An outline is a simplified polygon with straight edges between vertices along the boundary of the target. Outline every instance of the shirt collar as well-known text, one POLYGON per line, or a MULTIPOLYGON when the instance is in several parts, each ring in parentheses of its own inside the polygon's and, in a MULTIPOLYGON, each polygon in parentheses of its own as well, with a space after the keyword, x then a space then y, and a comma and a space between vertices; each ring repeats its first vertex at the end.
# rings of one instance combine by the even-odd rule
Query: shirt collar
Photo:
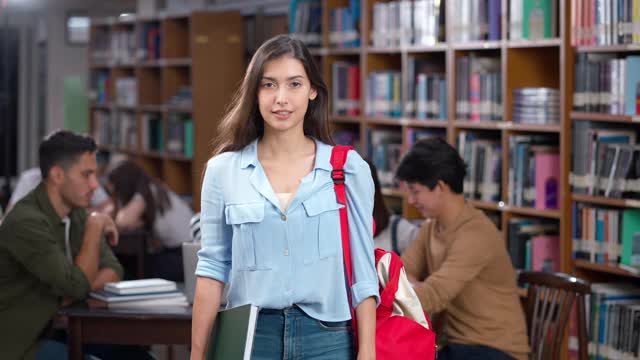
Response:
MULTIPOLYGON (((314 170, 319 169, 331 171, 332 167, 330 163, 330 159, 332 148, 332 146, 324 143, 315 139, 316 147, 316 155, 314 167, 314 170)), ((257 148, 258 138, 241 150, 241 168, 246 168, 251 165, 257 166, 258 162, 257 148)))
POLYGON ((63 224, 66 218, 70 222, 74 214, 78 211, 85 211, 81 208, 73 208, 69 214, 65 218, 61 218, 55 210, 48 195, 44 181, 41 181, 34 191, 35 195, 38 205, 42 211, 52 223, 57 224, 63 224))

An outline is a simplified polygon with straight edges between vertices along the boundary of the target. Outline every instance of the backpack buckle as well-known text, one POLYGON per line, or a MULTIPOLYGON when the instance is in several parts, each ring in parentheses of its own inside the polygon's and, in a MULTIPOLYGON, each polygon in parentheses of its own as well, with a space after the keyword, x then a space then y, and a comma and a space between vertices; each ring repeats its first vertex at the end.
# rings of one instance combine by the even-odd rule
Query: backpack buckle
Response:
POLYGON ((344 184, 345 180, 344 171, 343 169, 335 169, 331 171, 331 177, 334 183, 335 184, 339 185, 340 184, 344 184))

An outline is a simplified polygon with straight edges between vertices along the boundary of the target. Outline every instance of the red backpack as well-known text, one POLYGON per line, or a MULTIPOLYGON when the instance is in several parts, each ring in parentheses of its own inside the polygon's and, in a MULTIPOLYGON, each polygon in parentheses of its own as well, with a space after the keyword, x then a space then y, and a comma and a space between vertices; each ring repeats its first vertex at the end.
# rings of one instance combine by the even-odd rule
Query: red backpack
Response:
MULTIPOLYGON (((394 302, 399 306, 396 295, 401 277, 405 276, 402 262, 397 254, 380 249, 375 249, 376 267, 378 271, 380 283, 380 295, 381 301, 376 311, 376 359, 382 360, 435 359, 436 351, 436 337, 427 314, 419 310, 425 316, 426 324, 422 324, 401 314, 394 314, 394 302), (387 279, 386 286, 381 277, 387 279), (383 277, 381 270, 385 273, 383 277)), ((339 210, 341 229, 344 263, 348 281, 348 295, 352 318, 352 327, 357 345, 357 328, 355 310, 351 304, 351 289, 353 282, 347 211, 347 204, 344 169, 343 168, 349 151, 354 149, 349 146, 335 146, 331 153, 332 175, 338 202, 345 206, 339 210)), ((416 300, 417 296, 411 291, 416 300)))

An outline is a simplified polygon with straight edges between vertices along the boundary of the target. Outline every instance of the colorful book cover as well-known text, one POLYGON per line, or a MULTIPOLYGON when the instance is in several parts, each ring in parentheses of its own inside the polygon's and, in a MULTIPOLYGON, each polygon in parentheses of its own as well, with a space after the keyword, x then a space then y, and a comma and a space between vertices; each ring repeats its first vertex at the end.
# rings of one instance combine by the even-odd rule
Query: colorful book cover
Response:
POLYGON ((552 272, 559 271, 560 260, 559 247, 559 236, 555 235, 539 235, 531 238, 532 248, 532 271, 545 271, 552 272))
POLYGON ((559 204, 560 164, 560 158, 558 152, 548 152, 536 151, 535 154, 535 209, 557 209, 559 204))

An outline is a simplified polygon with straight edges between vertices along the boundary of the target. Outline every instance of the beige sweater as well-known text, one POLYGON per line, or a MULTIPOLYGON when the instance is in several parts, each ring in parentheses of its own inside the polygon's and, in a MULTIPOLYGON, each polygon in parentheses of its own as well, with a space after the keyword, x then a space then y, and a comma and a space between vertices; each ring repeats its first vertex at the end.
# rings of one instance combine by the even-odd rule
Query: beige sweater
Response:
POLYGON ((434 221, 425 221, 417 237, 409 246, 402 256, 407 273, 422 281, 414 287, 425 311, 430 315, 446 311, 446 332, 450 342, 490 346, 510 354, 517 359, 526 359, 529 349, 525 317, 517 292, 515 273, 503 240, 493 223, 480 211, 467 204, 454 225, 441 232, 438 231, 434 221))

